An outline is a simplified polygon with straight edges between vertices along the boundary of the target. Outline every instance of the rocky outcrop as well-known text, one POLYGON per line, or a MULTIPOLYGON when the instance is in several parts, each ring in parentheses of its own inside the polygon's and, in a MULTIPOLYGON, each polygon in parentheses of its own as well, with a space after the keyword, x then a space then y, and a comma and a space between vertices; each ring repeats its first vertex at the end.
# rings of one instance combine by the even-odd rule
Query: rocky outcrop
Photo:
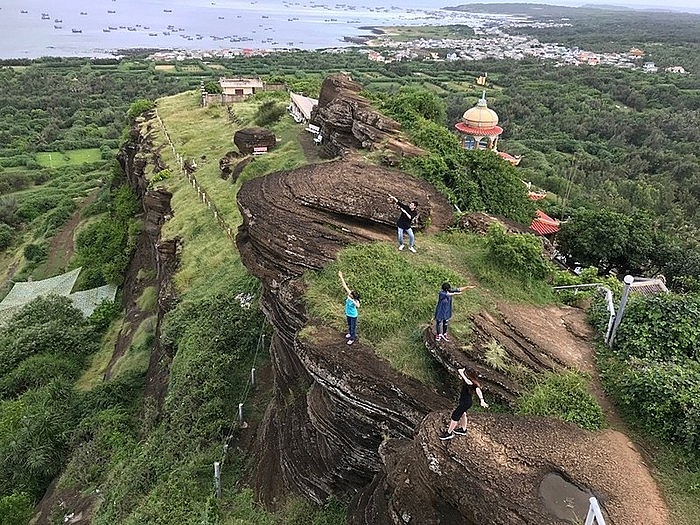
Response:
MULTIPOLYGON (((447 427, 452 399, 398 373, 360 341, 348 348, 341 333, 311 317, 304 307, 304 272, 325 267, 346 244, 394 239, 395 208, 386 202, 386 193, 417 200, 431 231, 451 225, 451 206, 427 184, 395 170, 369 165, 355 157, 269 175, 245 182, 237 196, 243 219, 236 241, 244 263, 263 283, 261 306, 274 329, 270 350, 274 381, 273 396, 258 428, 255 463, 251 482, 259 499, 272 508, 280 506, 290 491, 320 503, 329 495, 351 498, 350 524, 489 524, 574 523, 574 515, 585 516, 589 495, 598 497, 611 524, 624 525, 635 523, 667 524, 664 504, 638 453, 623 435, 610 431, 592 433, 558 421, 498 414, 471 414, 469 436, 442 443, 437 436, 447 427), (631 476, 614 475, 624 468, 631 476)), ((556 306, 536 308, 499 304, 474 316, 475 333, 470 345, 454 342, 436 344, 430 330, 424 333, 425 345, 446 371, 465 365, 480 372, 488 399, 510 404, 529 386, 522 381, 533 374, 570 367, 594 373, 590 331, 581 312, 556 306), (499 355, 506 367, 499 371, 486 364, 499 355), (490 346, 499 348, 496 356, 486 356, 490 346)))
POLYGON ((402 157, 407 157, 425 154, 425 151, 412 144, 401 135, 399 123, 383 115, 372 108, 368 100, 361 96, 362 86, 347 75, 338 73, 327 77, 323 82, 318 103, 311 114, 311 122, 320 127, 320 134, 326 144, 326 148, 332 148, 337 155, 344 155, 355 149, 387 149, 402 157))
POLYGON ((417 382, 398 373, 359 341, 349 349, 342 334, 308 317, 303 300, 303 272, 320 269, 334 259, 340 249, 351 243, 393 239, 397 209, 386 201, 387 192, 417 200, 430 229, 444 228, 453 220, 449 204, 430 185, 398 171, 372 166, 357 160, 343 160, 316 165, 246 181, 237 195, 244 221, 236 239, 244 264, 263 281, 262 308, 275 329, 270 350, 274 374, 275 392, 258 431, 257 460, 253 484, 259 497, 273 507, 290 491, 320 502, 332 494, 349 496, 369 482, 380 467, 378 446, 389 437, 408 437, 427 412, 449 406, 449 401, 417 382))
MULTIPOLYGON (((228 151, 219 161, 219 165, 220 175, 222 179, 227 179, 232 176, 233 171, 235 166, 238 162, 240 158, 240 154, 235 151, 228 151)), ((233 181, 235 183, 235 176, 233 181)))
POLYGON ((258 127, 251 127, 238 130, 234 135, 233 142, 243 154, 253 154, 256 148, 264 148, 271 149, 276 146, 276 138, 274 134, 266 128, 258 127))
POLYGON ((144 127, 134 126, 131 131, 131 140, 120 152, 118 157, 130 186, 135 190, 143 205, 143 230, 137 240, 137 245, 125 277, 123 292, 126 321, 116 343, 107 377, 111 372, 111 364, 116 363, 126 351, 131 343, 131 337, 145 318, 136 302, 145 288, 153 286, 158 290, 158 304, 155 337, 147 376, 146 397, 151 398, 152 406, 160 408, 167 388, 169 368, 173 355, 172 349, 165 348, 160 343, 160 328, 163 317, 174 305, 176 301, 172 278, 178 266, 180 247, 179 239, 161 240, 161 227, 174 213, 170 205, 172 194, 163 188, 150 189, 144 168, 148 165, 165 167, 159 150, 153 147, 152 134, 156 132, 149 122, 144 127), (155 269, 155 276, 150 272, 155 269))
POLYGON ((558 420, 504 415, 476 414, 471 416, 468 435, 442 442, 435 437, 445 426, 450 413, 432 413, 424 419, 412 440, 396 439, 385 441, 379 449, 385 469, 352 502, 349 521, 351 525, 409 524, 514 525, 583 523, 588 511, 589 497, 595 496, 602 505, 605 519, 609 525, 666 524, 668 517, 660 495, 640 456, 625 436, 612 430, 596 433, 587 432, 558 420), (619 476, 622 468, 629 475, 619 476))

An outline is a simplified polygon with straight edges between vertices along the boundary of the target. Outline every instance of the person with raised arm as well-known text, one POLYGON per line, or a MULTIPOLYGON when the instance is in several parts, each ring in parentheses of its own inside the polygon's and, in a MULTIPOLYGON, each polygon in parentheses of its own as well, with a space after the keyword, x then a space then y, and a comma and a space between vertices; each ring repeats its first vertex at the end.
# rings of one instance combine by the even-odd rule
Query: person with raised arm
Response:
POLYGON ((480 405, 484 408, 488 408, 488 404, 485 402, 481 388, 481 385, 475 374, 471 372, 467 372, 465 368, 460 368, 457 370, 461 385, 461 389, 458 407, 453 411, 449 425, 446 431, 439 436, 439 440, 448 440, 453 438, 457 435, 467 435, 467 417, 466 413, 473 403, 473 395, 476 394, 480 401, 480 405))
POLYGON ((411 201, 410 203, 406 204, 402 202, 391 194, 388 194, 388 201, 394 203, 399 208, 401 212, 397 222, 398 244, 398 250, 400 251, 404 249, 404 233, 408 234, 409 242, 408 248, 412 253, 416 253, 414 233, 412 229, 412 223, 418 214, 416 201, 411 201))
POLYGON ((356 339, 356 335, 358 314, 358 310, 360 306, 360 294, 356 291, 351 290, 346 283, 343 275, 341 271, 338 271, 338 276, 342 286, 347 295, 345 303, 345 311, 348 329, 348 333, 346 334, 347 344, 352 345, 356 339))
POLYGON ((438 299, 435 311, 436 331, 435 342, 445 341, 449 341, 447 333, 448 327, 448 322, 452 316, 452 296, 460 294, 465 290, 474 288, 474 286, 464 286, 452 289, 450 283, 446 282, 442 284, 438 295, 438 299))

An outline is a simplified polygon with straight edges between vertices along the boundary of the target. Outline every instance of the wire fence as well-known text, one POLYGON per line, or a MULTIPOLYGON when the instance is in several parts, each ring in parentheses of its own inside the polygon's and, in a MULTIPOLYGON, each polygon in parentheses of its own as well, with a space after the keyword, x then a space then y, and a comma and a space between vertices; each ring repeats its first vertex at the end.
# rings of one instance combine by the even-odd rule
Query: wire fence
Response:
MULTIPOLYGON (((217 498, 221 498, 221 472, 228 456, 229 446, 231 440, 234 436, 237 429, 247 428, 244 411, 247 402, 255 386, 256 365, 261 350, 265 348, 264 319, 259 330, 258 340, 252 362, 252 366, 245 386, 238 405, 237 418, 232 420, 222 444, 222 451, 219 461, 214 461, 214 479, 217 498)), ((155 116, 178 163, 180 175, 187 177, 192 188, 197 191, 198 199, 210 209, 215 220, 225 233, 230 241, 234 242, 235 238, 233 230, 193 173, 196 168, 194 161, 187 166, 184 156, 178 153, 174 143, 156 108, 155 116)))
POLYGON ((227 236, 232 243, 235 239, 234 230, 225 219, 204 188, 194 175, 193 171, 197 166, 193 160, 191 164, 187 164, 184 156, 179 154, 163 121, 159 115, 156 108, 155 115, 157 120, 160 125, 166 139, 177 161, 179 169, 179 173, 187 178, 192 187, 197 191, 198 197, 209 209, 217 223, 227 236))

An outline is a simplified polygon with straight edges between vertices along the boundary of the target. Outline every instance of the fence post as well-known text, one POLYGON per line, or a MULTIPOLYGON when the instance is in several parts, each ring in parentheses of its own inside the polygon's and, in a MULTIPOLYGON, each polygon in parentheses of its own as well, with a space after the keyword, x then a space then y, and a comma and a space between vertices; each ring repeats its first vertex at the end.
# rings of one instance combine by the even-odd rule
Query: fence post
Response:
POLYGON ((597 500, 595 497, 589 497, 589 509, 587 517, 584 525, 592 525, 596 521, 598 525, 606 525, 605 521, 602 515, 602 513, 597 500))
POLYGON ((238 411, 239 421, 243 422, 243 403, 239 403, 238 407, 238 411))
POLYGON ((255 387, 255 374, 256 370, 255 368, 251 368, 251 386, 255 387))
POLYGON ((216 489, 216 495, 219 500, 221 497, 221 481, 220 477, 221 471, 221 467, 220 462, 216 461, 215 463, 214 461, 214 473, 216 489))
POLYGON ((619 305, 616 312, 614 323, 607 342, 608 346, 612 347, 617 330, 621 322, 630 291, 631 286, 634 281, 634 277, 631 275, 627 275, 623 278, 625 283, 619 305))

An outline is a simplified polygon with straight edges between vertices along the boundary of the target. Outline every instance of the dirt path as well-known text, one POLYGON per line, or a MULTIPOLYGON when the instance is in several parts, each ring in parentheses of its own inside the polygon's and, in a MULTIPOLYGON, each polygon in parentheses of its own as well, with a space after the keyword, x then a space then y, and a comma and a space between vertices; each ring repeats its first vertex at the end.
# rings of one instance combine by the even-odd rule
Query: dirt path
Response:
MULTIPOLYGON (((669 523, 669 511, 662 494, 645 461, 643 450, 629 439, 629 432, 614 405, 604 392, 595 363, 594 331, 586 321, 585 312, 580 309, 553 305, 538 307, 501 303, 497 308, 514 328, 536 344, 545 353, 550 355, 570 368, 588 374, 591 378, 589 389, 601 406, 610 427, 600 433, 601 440, 610 442, 610 448, 618 451, 615 456, 608 459, 619 468, 613 469, 621 479, 635 479, 637 486, 643 487, 642 493, 647 495, 644 503, 633 500, 640 492, 624 495, 625 506, 630 513, 635 509, 646 509, 646 514, 630 525, 645 523, 669 523), (649 514, 650 507, 653 512, 649 514)), ((585 458, 591 451, 579 450, 581 457, 585 458)), ((614 484, 621 487, 625 484, 614 484)))
POLYGON ((94 190, 79 204, 78 208, 60 230, 51 240, 49 248, 49 254, 46 263, 45 270, 46 276, 52 276, 63 272, 66 268, 74 252, 74 239, 75 231, 82 219, 81 215, 84 208, 90 204, 96 201, 99 192, 99 188, 94 190))

